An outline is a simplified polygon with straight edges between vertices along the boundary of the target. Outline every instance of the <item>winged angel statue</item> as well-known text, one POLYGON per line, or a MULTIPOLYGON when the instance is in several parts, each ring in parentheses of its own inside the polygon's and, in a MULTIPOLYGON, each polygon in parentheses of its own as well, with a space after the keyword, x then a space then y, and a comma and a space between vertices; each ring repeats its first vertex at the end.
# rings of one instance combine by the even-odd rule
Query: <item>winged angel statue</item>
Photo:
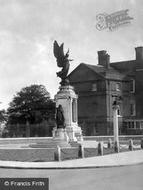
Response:
POLYGON ((57 42, 58 41, 54 41, 54 49, 53 47, 54 56, 56 57, 57 61, 57 66, 62 68, 62 70, 58 72, 57 71, 57 76, 61 78, 61 82, 60 83, 61 85, 65 85, 69 84, 69 80, 67 79, 67 75, 69 70, 69 66, 70 66, 69 62, 73 60, 68 59, 69 55, 69 49, 65 55, 64 53, 64 49, 63 51, 64 45, 64 43, 63 43, 59 46, 57 42))

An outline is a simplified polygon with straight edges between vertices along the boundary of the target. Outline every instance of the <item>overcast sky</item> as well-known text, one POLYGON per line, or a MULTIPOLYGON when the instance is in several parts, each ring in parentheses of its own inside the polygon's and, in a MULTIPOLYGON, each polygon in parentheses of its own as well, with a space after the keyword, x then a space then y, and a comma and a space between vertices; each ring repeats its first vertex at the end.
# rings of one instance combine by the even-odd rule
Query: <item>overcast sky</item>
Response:
POLYGON ((14 95, 23 87, 33 84, 44 84, 50 93, 52 98, 58 89, 58 84, 60 80, 56 77, 56 73, 59 69, 56 64, 56 61, 53 55, 53 43, 55 39, 60 43, 65 42, 65 52, 69 47, 70 51, 70 58, 75 59, 71 64, 70 71, 71 71, 82 62, 90 64, 97 64, 97 50, 107 50, 111 57, 111 61, 121 61, 135 58, 134 48, 138 46, 143 46, 143 0, 59 0, 0 0, 0 100, 2 103, 0 107, 5 108, 12 99, 14 95), (131 24, 125 27, 121 27, 114 31, 104 30, 100 31, 96 29, 96 16, 100 13, 105 13, 110 14, 117 11, 129 9, 128 15, 134 18, 131 22, 131 24))

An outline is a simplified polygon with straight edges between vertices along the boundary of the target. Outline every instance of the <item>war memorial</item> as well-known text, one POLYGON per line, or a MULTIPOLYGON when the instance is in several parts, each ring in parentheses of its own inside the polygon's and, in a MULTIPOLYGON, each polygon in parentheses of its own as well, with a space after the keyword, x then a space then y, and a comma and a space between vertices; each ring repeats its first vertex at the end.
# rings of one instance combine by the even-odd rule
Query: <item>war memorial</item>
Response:
POLYGON ((57 128, 53 133, 55 138, 64 136, 63 137, 64 139, 71 142, 74 141, 82 141, 82 133, 81 129, 78 125, 77 117, 78 119, 77 112, 77 102, 78 96, 75 94, 74 89, 71 85, 70 87, 69 81, 67 78, 67 76, 69 68, 69 61, 73 61, 68 59, 69 54, 69 50, 64 56, 63 43, 60 47, 56 41, 54 43, 54 54, 57 60, 57 63, 58 67, 62 67, 62 70, 57 73, 57 76, 61 78, 61 83, 60 81, 61 86, 58 88, 60 89, 55 96, 55 98, 57 110, 56 118, 57 128))

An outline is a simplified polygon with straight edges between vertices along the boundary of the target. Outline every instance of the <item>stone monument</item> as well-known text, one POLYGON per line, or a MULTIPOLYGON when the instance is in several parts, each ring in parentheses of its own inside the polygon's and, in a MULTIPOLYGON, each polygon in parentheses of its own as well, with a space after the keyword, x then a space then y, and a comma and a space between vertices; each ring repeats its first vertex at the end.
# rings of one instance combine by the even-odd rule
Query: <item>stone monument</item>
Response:
POLYGON ((70 64, 68 63, 73 60, 68 59, 69 55, 69 49, 65 55, 63 49, 64 45, 63 43, 59 46, 57 42, 58 41, 55 41, 53 51, 57 61, 57 66, 62 68, 62 70, 58 72, 57 71, 57 76, 62 79, 61 80, 59 90, 55 96, 56 108, 56 122, 57 126, 53 131, 53 137, 55 138, 59 138, 64 139, 70 142, 74 142, 81 141, 83 140, 81 128, 78 126, 77 113, 77 101, 78 97, 75 93, 73 86, 70 85, 67 76, 69 69, 70 64))

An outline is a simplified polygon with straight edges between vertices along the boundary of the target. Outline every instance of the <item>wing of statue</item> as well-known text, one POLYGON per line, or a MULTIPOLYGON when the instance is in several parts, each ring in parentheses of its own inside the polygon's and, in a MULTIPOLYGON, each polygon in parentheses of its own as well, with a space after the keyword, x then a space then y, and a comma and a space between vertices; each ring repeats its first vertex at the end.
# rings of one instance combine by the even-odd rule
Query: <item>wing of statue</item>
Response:
POLYGON ((53 48, 54 55, 57 59, 58 68, 59 67, 63 67, 63 62, 59 60, 62 60, 64 57, 64 53, 63 49, 64 43, 62 43, 60 47, 57 42, 58 41, 54 41, 54 50, 53 48))

